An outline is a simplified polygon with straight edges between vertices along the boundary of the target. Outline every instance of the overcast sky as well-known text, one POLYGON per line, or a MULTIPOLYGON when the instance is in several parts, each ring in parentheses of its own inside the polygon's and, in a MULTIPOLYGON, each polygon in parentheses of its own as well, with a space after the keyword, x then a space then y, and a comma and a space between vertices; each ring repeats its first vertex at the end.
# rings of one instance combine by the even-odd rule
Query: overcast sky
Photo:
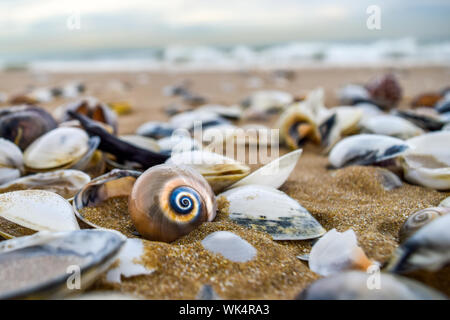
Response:
POLYGON ((23 52, 27 50, 59 50, 110 47, 141 47, 177 44, 266 44, 289 41, 354 40, 369 40, 381 38, 396 38, 413 36, 419 39, 450 39, 450 0, 410 0, 382 1, 350 0, 330 1, 272 0, 121 0, 0 0, 0 50, 8 52, 23 52), (371 31, 366 28, 367 6, 377 4, 381 9, 381 31, 371 31), (69 30, 66 25, 68 17, 75 12, 80 12, 81 30, 69 30))

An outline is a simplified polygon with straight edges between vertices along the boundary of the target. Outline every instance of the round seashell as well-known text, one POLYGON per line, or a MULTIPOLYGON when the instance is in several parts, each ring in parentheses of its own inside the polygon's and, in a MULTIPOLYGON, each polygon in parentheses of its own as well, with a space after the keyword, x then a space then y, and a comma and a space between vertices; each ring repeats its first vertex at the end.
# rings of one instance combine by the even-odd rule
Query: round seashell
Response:
POLYGON ((450 190, 450 132, 446 131, 439 131, 426 134, 410 139, 406 141, 411 148, 401 156, 402 164, 404 173, 404 177, 408 182, 439 190, 450 190))
POLYGON ((272 187, 277 189, 283 185, 290 175, 296 166, 299 159, 302 153, 303 149, 298 149, 278 158, 255 171, 232 185, 226 189, 231 189, 242 186, 254 184, 259 185, 264 185, 272 187))
POLYGON ((45 134, 31 144, 24 152, 24 162, 26 167, 32 170, 46 170, 66 166, 73 163, 87 153, 89 149, 89 138, 86 132, 81 129, 75 128, 65 127, 63 128, 57 128, 45 134))
POLYGON ((417 281, 409 279, 405 277, 383 273, 379 273, 379 275, 369 274, 365 272, 357 271, 347 271, 328 277, 317 280, 301 292, 296 298, 302 300, 437 300, 446 300, 445 296, 437 291, 424 285, 417 281))
POLYGON ((296 201, 284 193, 272 187, 261 185, 245 185, 227 191, 217 196, 218 199, 222 197, 228 202, 229 206, 228 208, 229 218, 236 223, 252 229, 254 229, 268 233, 272 236, 274 240, 298 240, 313 239, 322 236, 326 231, 309 212, 296 201))
POLYGON ((369 134, 361 134, 345 138, 336 144, 331 151, 328 158, 330 163, 333 167, 338 168, 350 165, 369 165, 397 157, 403 153, 408 149, 409 145, 402 140, 388 136, 369 134))
POLYGON ((147 170, 136 180, 129 198, 129 213, 138 232, 147 239, 155 241, 171 242, 187 234, 204 222, 215 220, 217 206, 214 195, 208 183, 200 174, 189 168, 164 164, 155 166, 147 170))
POLYGON ((215 193, 219 192, 232 184, 248 175, 250 171, 249 167, 233 159, 212 152, 201 150, 196 151, 190 151, 174 154, 168 159, 166 163, 180 166, 187 166, 192 168, 201 174, 206 179, 213 189, 215 193))
POLYGON ((400 242, 403 242, 414 234, 418 230, 438 217, 442 216, 446 214, 450 213, 450 208, 438 207, 433 207, 417 211, 410 216, 408 218, 404 223, 401 228, 399 232, 399 236, 400 242))
POLYGON ((0 184, 6 183, 19 177, 20 177, 24 170, 23 155, 21 151, 15 144, 8 140, 0 138, 0 184))
POLYGON ((384 109, 388 110, 396 107, 402 98, 403 91, 397 78, 394 74, 390 73, 384 75, 376 77, 369 82, 366 87, 371 97, 376 103, 378 105, 384 109))
POLYGON ((32 142, 47 132, 57 127, 57 123, 48 112, 43 109, 33 106, 14 106, 16 107, 5 108, 0 111, 0 136, 15 143, 21 150, 25 150, 32 142))
POLYGON ((114 261, 125 241, 124 236, 119 233, 108 230, 79 230, 73 231, 52 233, 48 232, 40 232, 34 235, 5 241, 0 243, 0 299, 60 299, 74 293, 75 288, 78 293, 88 288, 114 261), (74 281, 74 275, 79 271, 79 277, 74 281))
MULTIPOLYGON (((39 190, 24 190, 22 191, 16 191, 0 194, 0 217, 20 226, 36 231, 67 231, 80 229, 70 203, 58 194, 49 191, 39 190)), ((3 233, 8 234, 7 229, 3 233)))
POLYGON ((406 273, 419 270, 437 271, 450 263, 450 234, 448 231, 450 227, 450 214, 446 214, 436 218, 415 232, 398 247, 387 267, 387 271, 398 273, 406 273))
POLYGON ((365 272, 373 263, 367 257, 362 249, 358 245, 356 235, 352 229, 350 229, 342 233, 332 229, 320 238, 313 246, 309 255, 309 266, 312 271, 323 276, 329 276, 346 270, 355 269, 359 269, 365 272))
POLYGON ((391 115, 379 115, 367 119, 360 123, 363 132, 390 136, 405 140, 425 133, 425 131, 419 127, 407 120, 403 118, 397 116, 391 115))
POLYGON ((90 182, 90 176, 83 172, 78 170, 72 170, 68 169, 66 170, 58 170, 30 175, 11 181, 5 184, 0 185, 0 193, 6 192, 3 190, 26 190, 35 189, 51 191, 56 193, 67 199, 71 199, 84 185, 90 182))

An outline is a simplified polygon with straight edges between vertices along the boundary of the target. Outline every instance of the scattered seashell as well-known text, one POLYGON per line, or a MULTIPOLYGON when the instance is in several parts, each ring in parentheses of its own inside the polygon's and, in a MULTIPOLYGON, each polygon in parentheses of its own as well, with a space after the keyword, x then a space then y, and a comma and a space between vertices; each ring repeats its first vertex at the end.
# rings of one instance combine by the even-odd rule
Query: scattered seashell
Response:
POLYGON ((261 185, 246 185, 229 190, 219 195, 218 198, 224 197, 228 201, 229 205, 228 211, 230 219, 239 224, 249 228, 254 229, 268 233, 272 236, 274 240, 301 240, 317 238, 323 235, 326 231, 309 212, 296 201, 284 193, 272 187, 261 185))
POLYGON ((309 255, 309 266, 312 271, 323 276, 327 276, 351 269, 359 269, 365 272, 373 263, 367 257, 362 249, 358 246, 356 236, 352 228, 342 233, 332 229, 320 238, 313 246, 309 255))
POLYGON ((448 197, 442 201, 441 202, 439 205, 439 207, 441 207, 450 208, 450 197, 448 197))
POLYGON ((57 123, 48 112, 41 108, 33 106, 14 106, 16 107, 2 108, 0 111, 0 136, 15 143, 21 150, 25 150, 31 143, 44 134, 57 127, 57 123))
MULTIPOLYGON (((80 229, 79 227, 72 207, 69 202, 57 194, 49 191, 39 190, 25 190, 21 191, 16 191, 0 194, 0 217, 20 226, 36 231, 67 231, 80 229)), ((8 234, 7 229, 2 232, 8 234)))
POLYGON ((83 172, 78 170, 57 170, 48 172, 29 175, 9 182, 5 184, 0 185, 0 193, 4 192, 4 190, 22 190, 39 189, 54 192, 67 199, 71 198, 86 184, 90 182, 90 176, 83 172))
POLYGON ((404 140, 420 135, 425 133, 425 131, 419 127, 407 120, 403 118, 397 116, 391 115, 379 115, 370 118, 360 123, 363 132, 367 133, 383 135, 395 137, 404 140))
POLYGON ((210 252, 222 255, 225 258, 234 262, 247 262, 253 259, 257 255, 257 251, 252 245, 235 234, 231 232, 225 231, 218 231, 210 234, 204 238, 201 242, 204 248, 210 252))
POLYGON ((239 120, 242 116, 242 110, 240 107, 236 106, 228 106, 212 104, 207 104, 195 109, 195 112, 204 113, 214 113, 218 115, 220 117, 231 120, 239 120))
POLYGON ((412 100, 411 105, 413 107, 434 107, 438 101, 442 99, 442 95, 440 93, 434 92, 426 92, 428 93, 423 93, 417 96, 412 100))
POLYGON ((194 139, 186 135, 174 134, 169 137, 163 138, 157 141, 161 153, 168 155, 190 151, 198 150, 202 149, 201 144, 194 139))
POLYGON ((381 178, 381 182, 383 186, 386 191, 390 191, 400 187, 402 187, 403 184, 401 180, 397 175, 390 171, 384 168, 377 168, 377 170, 381 178))
POLYGON ((360 134, 354 136, 348 137, 342 140, 335 145, 331 151, 328 158, 331 165, 336 168, 352 165, 369 165, 397 157, 405 152, 410 146, 400 139, 387 136, 370 134, 360 134))
POLYGON ((104 230, 76 230, 78 231, 52 233, 46 232, 40 232, 34 235, 5 241, 0 243, 0 299, 27 299, 48 298, 59 299, 74 293, 74 288, 78 292, 89 287, 99 275, 105 271, 112 263, 123 244, 125 239, 120 233, 104 230), (79 277, 74 278, 74 274, 79 272, 79 277))
POLYGON ((211 285, 203 285, 200 289, 196 297, 196 300, 222 300, 222 298, 216 293, 211 285))
POLYGON ((402 243, 409 238, 416 232, 421 228, 435 219, 446 214, 450 214, 450 207, 449 209, 442 207, 434 207, 430 208, 427 208, 416 212, 409 216, 402 226, 399 232, 399 238, 401 243, 402 243))
POLYGON ((144 253, 144 248, 143 243, 141 239, 127 239, 119 254, 117 258, 117 264, 107 272, 106 277, 106 281, 114 283, 121 283, 121 277, 129 278, 134 276, 143 275, 148 275, 154 272, 154 269, 149 269, 139 262, 141 258, 144 253))
POLYGON ((172 127, 178 129, 183 129, 191 131, 196 127, 203 129, 223 124, 229 124, 229 121, 223 118, 214 112, 208 111, 199 111, 195 110, 193 111, 183 112, 172 117, 169 122, 172 127))
POLYGON ((395 108, 400 101, 402 97, 403 92, 399 82, 396 76, 392 72, 384 75, 376 77, 369 82, 366 87, 371 97, 375 102, 379 106, 386 110, 390 109, 395 108))
POLYGON ((436 104, 435 109, 435 110, 441 114, 450 112, 450 98, 445 98, 436 104))
POLYGON ((361 101, 366 101, 370 99, 370 95, 366 88, 363 86, 355 84, 349 84, 338 90, 338 96, 339 102, 343 105, 353 105, 358 102, 361 101))
POLYGON ((241 104, 244 108, 250 108, 248 109, 258 110, 267 113, 277 112, 281 110, 294 101, 293 96, 289 93, 280 91, 272 90, 268 90, 266 91, 257 91, 252 94, 244 100, 241 104))
POLYGON ((303 149, 298 149, 287 154, 265 165, 227 188, 227 189, 231 189, 242 186, 255 184, 258 185, 264 185, 272 187, 278 189, 288 178, 296 166, 299 159, 302 153, 303 149))
POLYGON ((434 109, 426 108, 427 109, 420 108, 412 110, 397 110, 393 113, 415 124, 422 129, 430 131, 434 131, 441 130, 445 123, 441 120, 441 115, 437 113, 434 109))
POLYGON ((187 167, 180 167, 164 164, 150 168, 139 177, 134 184, 129 199, 128 211, 138 232, 147 239, 155 241, 171 242, 188 233, 204 222, 215 220, 217 206, 214 195, 207 181, 195 171, 187 167))
POLYGON ((171 136, 173 132, 175 129, 171 124, 163 122, 159 122, 151 121, 145 123, 138 127, 137 131, 136 129, 136 134, 139 135, 151 138, 158 139, 171 136))
POLYGON ((250 171, 249 167, 233 159, 223 156, 219 154, 207 151, 200 150, 198 151, 190 151, 173 154, 167 161, 168 164, 189 166, 201 174, 206 179, 213 189, 215 193, 219 192, 232 184, 248 175, 250 171))
POLYGON ((435 290, 424 285, 419 282, 404 277, 384 273, 380 273, 379 276, 359 271, 347 271, 328 277, 317 280, 299 294, 295 299, 308 300, 404 300, 446 300, 445 296, 435 290))
POLYGON ((24 171, 23 156, 21 151, 15 144, 8 140, 0 138, 0 184, 3 184, 13 180, 19 178, 24 171))
POLYGON ((403 167, 404 177, 407 181, 427 187, 439 190, 446 190, 450 189, 450 132, 446 131, 439 131, 426 134, 410 139, 406 141, 411 148, 401 156, 401 163, 403 167))
POLYGON ((406 273, 417 270, 437 271, 449 263, 450 263, 450 235, 448 231, 450 227, 450 214, 444 214, 443 216, 437 217, 417 231, 402 244, 397 249, 387 267, 388 271, 396 273, 406 273))
POLYGON ((112 111, 113 110, 117 115, 121 116, 122 115, 127 115, 132 113, 133 111, 133 109, 130 103, 125 101, 120 101, 122 102, 112 102, 108 103, 108 105, 112 111))

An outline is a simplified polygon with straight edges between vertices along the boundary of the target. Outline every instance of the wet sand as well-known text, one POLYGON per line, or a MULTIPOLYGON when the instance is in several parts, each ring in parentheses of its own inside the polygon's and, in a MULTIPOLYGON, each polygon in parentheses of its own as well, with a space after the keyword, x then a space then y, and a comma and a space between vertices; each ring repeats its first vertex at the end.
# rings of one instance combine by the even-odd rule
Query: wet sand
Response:
MULTIPOLYGON (((109 285, 102 278, 94 285, 94 289, 109 288, 153 299, 194 299, 202 284, 211 284, 216 292, 224 299, 291 299, 317 277, 306 265, 295 257, 310 250, 309 241, 293 241, 273 242, 267 235, 240 227, 228 220, 223 211, 216 221, 202 225, 199 229, 171 244, 147 242, 145 262, 157 270, 152 274, 123 280, 121 285, 109 285), (207 234, 219 230, 228 230, 234 232, 252 244, 258 251, 257 257, 250 263, 233 263, 203 249, 200 242, 207 234)), ((358 236, 358 240, 368 257, 381 263, 385 263, 398 245, 398 230, 407 217, 419 209, 438 205, 440 201, 449 196, 450 192, 440 192, 404 183, 403 187, 390 191, 384 190, 377 169, 373 167, 352 167, 336 170, 327 170, 327 160, 315 146, 307 146, 295 170, 281 190, 297 200, 316 217, 327 230, 334 228, 341 232, 353 227, 358 236)), ((325 87, 327 106, 336 106, 335 90, 348 83, 363 83, 373 76, 387 70, 370 68, 354 69, 337 69, 298 70, 293 81, 277 81, 268 73, 255 72, 247 73, 156 73, 52 74, 45 77, 20 73, 0 73, 0 92, 18 93, 27 85, 43 86, 64 84, 74 80, 82 80, 86 85, 88 94, 107 102, 127 101, 133 106, 133 112, 119 118, 119 133, 133 133, 137 126, 149 120, 168 120, 163 108, 171 103, 181 102, 178 98, 163 96, 162 87, 189 79, 191 91, 205 97, 212 103, 234 104, 239 102, 252 91, 264 89, 280 89, 301 96, 319 86, 325 87), (263 85, 256 88, 258 82, 263 85)), ((405 92, 402 107, 407 106, 416 93, 437 90, 449 85, 450 68, 430 67, 396 69, 405 92)), ((436 274, 422 273, 414 276, 450 295, 450 272, 447 268, 436 274)), ((60 99, 43 106, 51 110, 65 101, 60 99)), ((268 122, 262 124, 271 125, 276 120, 276 116, 268 122)))

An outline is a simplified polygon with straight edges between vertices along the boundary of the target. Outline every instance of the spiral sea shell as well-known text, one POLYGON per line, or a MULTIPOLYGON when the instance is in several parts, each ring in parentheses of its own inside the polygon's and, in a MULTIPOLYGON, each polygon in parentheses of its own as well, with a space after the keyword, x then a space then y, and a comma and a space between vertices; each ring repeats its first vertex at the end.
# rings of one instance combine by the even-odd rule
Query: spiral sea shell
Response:
POLYGON ((214 194, 208 183, 200 174, 189 168, 164 164, 155 166, 147 170, 136 180, 129 198, 129 213, 138 232, 144 237, 151 240, 170 242, 188 233, 203 222, 214 220, 216 213, 216 204, 214 194))
POLYGON ((438 207, 430 207, 432 208, 427 208, 416 212, 411 215, 404 223, 401 228, 399 232, 399 236, 400 242, 404 242, 407 239, 414 233, 422 227, 430 222, 436 218, 443 215, 450 213, 450 208, 438 207))

